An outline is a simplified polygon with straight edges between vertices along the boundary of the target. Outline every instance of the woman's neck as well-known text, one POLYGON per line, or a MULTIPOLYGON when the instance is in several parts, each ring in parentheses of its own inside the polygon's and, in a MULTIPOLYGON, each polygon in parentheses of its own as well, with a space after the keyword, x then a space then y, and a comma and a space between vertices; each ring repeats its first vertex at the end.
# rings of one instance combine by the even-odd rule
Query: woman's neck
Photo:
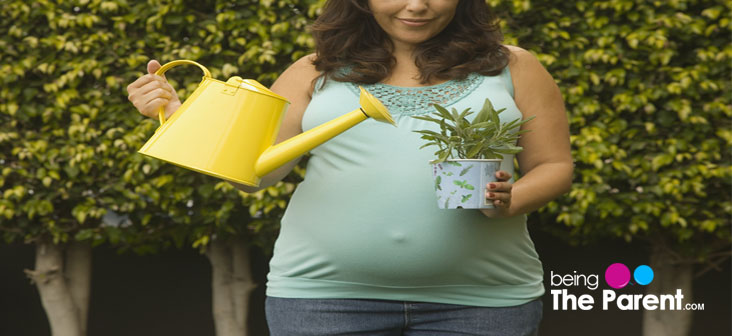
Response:
POLYGON ((428 86, 438 84, 445 82, 445 80, 435 79, 430 80, 428 83, 422 83, 420 71, 415 62, 414 52, 414 48, 398 48, 396 44, 392 54, 396 61, 388 77, 381 81, 382 83, 390 85, 408 87, 428 86))

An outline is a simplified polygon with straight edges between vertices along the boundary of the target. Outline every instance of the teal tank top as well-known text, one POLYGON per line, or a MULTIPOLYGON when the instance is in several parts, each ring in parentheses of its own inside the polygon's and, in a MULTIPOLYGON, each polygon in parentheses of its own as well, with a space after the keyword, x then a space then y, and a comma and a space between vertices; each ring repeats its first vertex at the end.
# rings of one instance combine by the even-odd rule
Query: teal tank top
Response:
MULTIPOLYGON (((508 67, 498 76, 469 75, 465 80, 455 80, 432 86, 411 88, 377 84, 363 86, 382 101, 392 114, 398 127, 368 119, 311 151, 304 180, 296 188, 281 223, 281 230, 274 247, 266 291, 268 296, 290 298, 354 298, 417 301, 492 307, 521 305, 544 294, 542 266, 526 227, 526 215, 491 220, 476 209, 445 210, 438 208, 429 162, 433 158, 434 148, 419 149, 425 142, 414 130, 436 129, 431 123, 412 118, 413 115, 432 113, 434 103, 461 111, 469 106, 477 114, 487 97, 497 109, 506 108, 500 115, 502 123, 522 117, 513 99, 513 90, 508 67)), ((358 86, 328 79, 323 87, 318 84, 302 121, 302 130, 309 130, 358 107, 358 86)), ((505 156, 500 169, 513 172, 513 156, 505 156)))

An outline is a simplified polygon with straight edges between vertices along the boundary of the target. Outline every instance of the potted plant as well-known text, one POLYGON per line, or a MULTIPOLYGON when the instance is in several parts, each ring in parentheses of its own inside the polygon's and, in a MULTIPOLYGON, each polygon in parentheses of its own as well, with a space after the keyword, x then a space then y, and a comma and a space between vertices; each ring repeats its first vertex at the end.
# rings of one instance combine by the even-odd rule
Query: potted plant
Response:
POLYGON ((434 104, 436 111, 432 115, 414 116, 414 118, 439 124, 439 132, 431 130, 419 130, 414 132, 422 134, 421 138, 429 141, 420 148, 437 145, 436 160, 431 161, 438 206, 443 209, 454 209, 458 208, 475 209, 494 208, 493 204, 487 201, 485 196, 487 183, 496 181, 495 173, 499 170, 504 154, 517 154, 523 149, 515 144, 520 135, 529 130, 518 130, 521 125, 534 118, 516 119, 509 122, 501 123, 498 115, 506 109, 495 110, 489 99, 486 99, 483 107, 471 122, 466 118, 473 113, 469 108, 459 113, 454 107, 451 112, 438 104, 434 104))

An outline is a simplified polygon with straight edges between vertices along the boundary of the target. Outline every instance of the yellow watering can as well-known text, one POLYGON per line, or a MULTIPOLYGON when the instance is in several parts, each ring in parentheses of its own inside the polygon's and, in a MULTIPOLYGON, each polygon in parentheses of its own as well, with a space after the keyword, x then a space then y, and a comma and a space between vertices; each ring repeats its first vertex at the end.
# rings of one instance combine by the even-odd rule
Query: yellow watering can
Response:
POLYGON ((212 78, 208 69, 199 63, 187 60, 175 60, 164 65, 155 73, 161 76, 172 67, 185 64, 196 65, 205 73, 198 87, 174 114, 166 121, 163 107, 159 112, 160 126, 155 133, 138 152, 188 169, 245 185, 258 186, 261 177, 357 124, 371 117, 377 120, 394 124, 390 114, 379 100, 362 88, 359 102, 362 107, 333 120, 278 144, 273 145, 289 102, 256 81, 235 76, 224 82, 212 78))

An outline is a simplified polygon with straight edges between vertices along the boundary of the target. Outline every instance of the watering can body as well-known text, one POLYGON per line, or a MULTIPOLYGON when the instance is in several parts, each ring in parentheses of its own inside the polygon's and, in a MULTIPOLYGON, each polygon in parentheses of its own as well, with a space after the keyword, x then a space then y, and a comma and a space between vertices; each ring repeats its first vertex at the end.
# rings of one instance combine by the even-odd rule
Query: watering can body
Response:
POLYGON ((361 109, 352 111, 337 119, 276 145, 274 143, 289 102, 283 97, 276 94, 254 80, 245 80, 235 76, 224 82, 211 78, 210 73, 205 67, 192 61, 180 60, 165 64, 155 73, 161 75, 174 66, 188 64, 199 66, 205 73, 198 87, 173 115, 166 121, 162 107, 159 113, 160 126, 139 152, 146 155, 195 171, 245 185, 258 186, 262 176, 371 116, 379 120, 393 123, 388 112, 379 101, 362 89, 361 109))

